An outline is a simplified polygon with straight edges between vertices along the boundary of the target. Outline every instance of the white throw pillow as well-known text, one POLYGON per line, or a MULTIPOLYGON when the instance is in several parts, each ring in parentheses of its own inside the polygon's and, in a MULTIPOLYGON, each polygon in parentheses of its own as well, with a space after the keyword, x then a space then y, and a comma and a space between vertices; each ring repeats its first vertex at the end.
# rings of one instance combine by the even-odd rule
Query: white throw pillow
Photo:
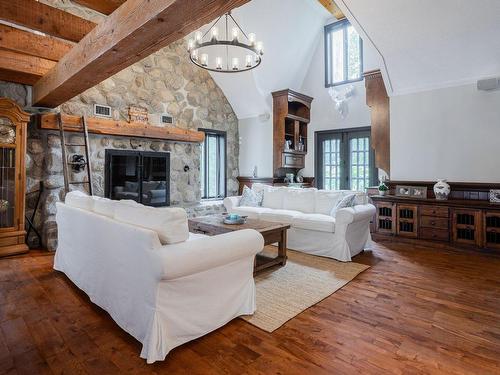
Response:
POLYGON ((89 211, 93 211, 94 201, 92 197, 81 191, 71 191, 66 194, 65 199, 65 203, 69 206, 82 209, 89 211))
POLYGON ((274 209, 282 209, 283 207, 283 203, 285 192, 285 188, 279 188, 271 187, 273 188, 265 189, 264 192, 264 196, 262 206, 263 207, 274 209))
POLYGON ((183 208, 157 208, 144 206, 139 204, 135 205, 125 204, 118 204, 115 206, 114 219, 116 220, 155 231, 158 235, 159 239, 162 244, 172 244, 186 241, 189 236, 187 213, 183 208))
POLYGON ((330 215, 332 210, 336 205, 342 198, 343 196, 341 192, 337 191, 322 190, 318 190, 315 194, 315 213, 327 215, 330 215))
POLYGON ((287 210, 292 210, 299 211, 305 213, 315 213, 315 189, 286 189, 284 196, 283 208, 287 210))
POLYGON ((272 186, 261 183, 253 183, 251 188, 254 192, 259 193, 260 193, 266 190, 272 189, 272 186))
POLYGON ((263 195, 263 191, 257 192, 254 191, 246 186, 244 186, 244 187, 241 199, 240 198, 239 206, 248 207, 259 207, 262 205, 263 195))
POLYGON ((348 194, 343 197, 336 205, 332 210, 330 214, 330 216, 335 217, 338 210, 344 208, 349 207, 353 207, 355 206, 356 194, 348 194))
POLYGON ((116 201, 106 198, 98 197, 94 196, 93 199, 94 199, 93 206, 93 211, 97 214, 111 218, 114 218, 115 205, 119 203, 116 201))

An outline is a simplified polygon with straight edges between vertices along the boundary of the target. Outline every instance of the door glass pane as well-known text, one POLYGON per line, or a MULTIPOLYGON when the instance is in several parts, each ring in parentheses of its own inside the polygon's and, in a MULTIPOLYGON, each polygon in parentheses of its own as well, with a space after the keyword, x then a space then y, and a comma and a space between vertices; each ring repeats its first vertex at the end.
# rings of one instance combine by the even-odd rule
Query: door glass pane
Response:
POLYGON ((349 143, 350 165, 350 188, 354 191, 364 191, 369 186, 370 180, 370 162, 369 157, 370 153, 369 146, 369 138, 367 137, 351 138, 349 143))
POLYGON ((117 200, 124 199, 128 199, 140 202, 139 191, 139 173, 137 167, 139 163, 139 156, 133 155, 112 155, 110 162, 110 191, 111 199, 117 200))
POLYGON ((15 155, 15 148, 0 148, 0 228, 14 227, 15 213, 15 162, 16 164, 15 155))
POLYGON ((327 190, 340 190, 340 167, 339 163, 340 159, 340 139, 329 139, 323 141, 323 158, 324 162, 323 167, 323 188, 327 190))
POLYGON ((146 205, 163 205, 167 204, 168 191, 167 190, 167 179, 168 175, 167 168, 167 160, 164 156, 159 157, 153 156, 143 156, 143 163, 142 172, 143 176, 142 185, 142 203, 146 205))

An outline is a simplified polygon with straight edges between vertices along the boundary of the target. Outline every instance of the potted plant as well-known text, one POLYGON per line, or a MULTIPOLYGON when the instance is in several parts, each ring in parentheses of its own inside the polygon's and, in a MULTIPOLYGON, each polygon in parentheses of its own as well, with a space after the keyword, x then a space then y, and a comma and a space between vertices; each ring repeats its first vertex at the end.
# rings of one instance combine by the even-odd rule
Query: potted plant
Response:
POLYGON ((388 186, 386 185, 384 181, 381 181, 378 187, 379 195, 384 196, 386 195, 389 190, 388 186))

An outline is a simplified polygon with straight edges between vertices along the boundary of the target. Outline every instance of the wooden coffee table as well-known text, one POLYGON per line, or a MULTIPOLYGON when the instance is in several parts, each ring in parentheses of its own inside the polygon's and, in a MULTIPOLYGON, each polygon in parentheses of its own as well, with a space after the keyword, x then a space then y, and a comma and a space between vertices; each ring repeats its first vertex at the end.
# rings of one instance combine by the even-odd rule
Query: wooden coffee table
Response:
POLYGON ((224 224, 222 215, 211 215, 189 219, 189 232, 205 234, 210 236, 245 229, 253 229, 259 232, 263 236, 265 245, 278 243, 278 253, 276 257, 271 257, 261 254, 256 255, 254 267, 254 274, 270 267, 277 265, 284 266, 286 263, 287 257, 286 253, 287 249, 287 230, 291 225, 268 222, 256 219, 247 219, 246 224, 234 225, 224 224))

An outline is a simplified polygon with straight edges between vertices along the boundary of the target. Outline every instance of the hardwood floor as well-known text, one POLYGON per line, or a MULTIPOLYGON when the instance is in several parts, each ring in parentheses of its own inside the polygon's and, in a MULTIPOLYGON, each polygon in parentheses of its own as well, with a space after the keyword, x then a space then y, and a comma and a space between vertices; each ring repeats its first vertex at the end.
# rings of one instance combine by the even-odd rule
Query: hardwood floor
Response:
POLYGON ((381 243, 373 250, 362 254, 354 260, 372 266, 345 287, 290 321, 271 335, 239 319, 208 335, 173 350, 165 361, 149 365, 139 358, 140 344, 119 328, 105 312, 97 307, 62 274, 52 270, 53 256, 42 252, 33 252, 29 255, 0 259, 0 373, 5 374, 225 374, 421 374, 500 374, 500 257, 489 255, 440 249, 400 243, 381 243))

